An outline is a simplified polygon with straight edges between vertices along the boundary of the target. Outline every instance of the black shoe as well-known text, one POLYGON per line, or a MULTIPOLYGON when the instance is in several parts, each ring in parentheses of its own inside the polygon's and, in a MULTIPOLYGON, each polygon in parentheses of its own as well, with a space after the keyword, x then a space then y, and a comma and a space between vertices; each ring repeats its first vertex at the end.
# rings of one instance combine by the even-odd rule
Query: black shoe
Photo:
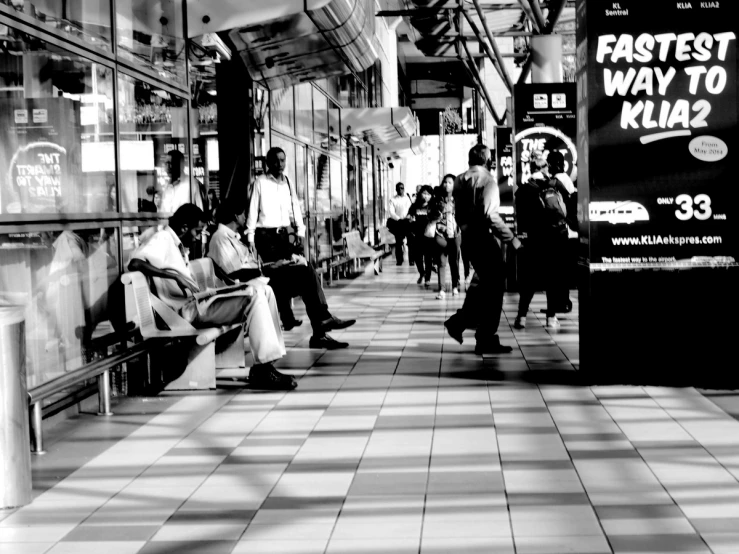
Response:
POLYGON ((419 285, 423 283, 424 279, 424 277, 422 276, 420 276, 417 281, 417 285, 418 283, 419 285))
POLYGON ((396 262, 397 267, 398 266, 402 266, 403 264, 403 262, 396 262))
POLYGON ((493 354, 502 354, 511 353, 513 349, 512 347, 498 343, 497 345, 482 345, 479 343, 477 343, 474 351, 476 355, 493 354))
POLYGON ((453 324, 451 318, 444 323, 445 327, 449 336, 455 340, 460 344, 463 344, 463 335, 464 329, 460 328, 453 324))
POLYGON ((332 316, 329 320, 325 320, 321 323, 321 327, 323 332, 327 332, 333 330, 338 330, 348 328, 356 323, 355 319, 342 320, 332 316))
POLYGON ((296 388, 297 384, 292 377, 281 373, 276 370, 272 364, 259 364, 252 367, 249 374, 249 383, 252 388, 268 390, 292 390, 296 388))
POLYGON ((283 323, 283 327, 284 331, 289 331, 296 327, 298 327, 302 325, 303 321, 299 319, 293 319, 292 321, 284 322, 283 323))
POLYGON ((350 345, 347 343, 338 341, 330 337, 329 335, 317 336, 314 335, 309 342, 309 347, 319 349, 334 350, 339 349, 346 348, 350 345))

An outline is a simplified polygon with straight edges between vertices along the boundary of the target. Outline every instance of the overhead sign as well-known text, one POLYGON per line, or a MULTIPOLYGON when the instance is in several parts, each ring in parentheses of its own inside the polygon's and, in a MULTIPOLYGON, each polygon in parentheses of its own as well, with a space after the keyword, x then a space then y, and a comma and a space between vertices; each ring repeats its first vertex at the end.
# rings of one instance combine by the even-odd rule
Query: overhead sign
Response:
POLYGON ((590 269, 683 269, 703 265, 707 258, 713 267, 735 265, 739 257, 736 170, 731 160, 737 153, 737 48, 736 23, 729 2, 692 2, 623 0, 619 2, 588 2, 587 41, 578 45, 578 55, 588 68, 587 80, 579 79, 581 107, 589 116, 589 136, 581 146, 590 152, 589 173, 590 269))

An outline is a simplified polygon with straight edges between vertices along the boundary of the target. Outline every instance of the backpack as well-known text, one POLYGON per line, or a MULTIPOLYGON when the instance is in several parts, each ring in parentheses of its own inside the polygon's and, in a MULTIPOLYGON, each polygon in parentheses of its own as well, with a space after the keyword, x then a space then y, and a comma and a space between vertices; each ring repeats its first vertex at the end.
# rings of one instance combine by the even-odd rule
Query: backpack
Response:
POLYGON ((542 222, 543 229, 555 230, 560 231, 566 227, 567 210, 562 196, 557 187, 559 183, 555 177, 547 181, 546 184, 542 185, 539 192, 539 197, 543 207, 542 222))

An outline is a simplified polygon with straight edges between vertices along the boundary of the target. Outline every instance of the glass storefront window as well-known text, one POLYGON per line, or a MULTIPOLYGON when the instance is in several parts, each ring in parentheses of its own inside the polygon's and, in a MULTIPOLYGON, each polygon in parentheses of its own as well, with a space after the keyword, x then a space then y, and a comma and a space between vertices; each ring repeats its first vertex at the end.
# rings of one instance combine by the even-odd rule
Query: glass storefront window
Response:
POLYGON ((337 158, 329 157, 330 173, 331 209, 331 214, 333 229, 333 241, 336 242, 343 236, 343 232, 346 228, 344 222, 346 218, 344 210, 345 208, 346 186, 345 181, 343 177, 345 165, 337 158))
POLYGON ((326 154, 310 151, 315 158, 315 205, 316 227, 317 261, 332 257, 331 239, 331 231, 330 231, 332 219, 331 206, 331 186, 329 158, 326 154))
POLYGON ((259 85, 255 85, 253 91, 253 104, 252 109, 254 125, 253 133, 254 133, 252 145, 254 144, 252 166, 254 176, 262 174, 265 171, 264 158, 270 146, 270 118, 269 114, 270 96, 269 90, 259 85))
POLYGON ((315 147, 325 150, 329 150, 330 146, 328 128, 329 124, 328 117, 328 101, 325 95, 316 89, 313 89, 314 126, 314 131, 312 140, 315 147))
POLYGON ((312 92, 313 88, 310 83, 304 83, 295 87, 295 109, 296 131, 296 137, 300 140, 311 143, 313 134, 313 107, 312 92))
POLYGON ((119 114, 121 173, 121 199, 123 212, 161 212, 169 214, 185 203, 191 202, 202 208, 207 205, 203 183, 189 173, 188 131, 186 102, 181 98, 125 74, 119 74, 119 114))
POLYGON ((328 113, 328 121, 329 125, 328 132, 329 133, 328 140, 328 150, 333 153, 338 154, 341 147, 341 139, 342 135, 341 122, 341 116, 339 106, 329 100, 328 113))
POLYGON ((111 48, 111 33, 110 0, 0 0, 0 6, 6 6, 14 11, 36 19, 58 32, 63 32, 71 36, 76 37, 96 47, 107 50, 111 48))
POLYGON ((271 111, 273 129, 284 133, 288 135, 294 135, 294 106, 293 87, 288 88, 278 89, 271 91, 271 100, 272 104, 271 111))
POLYGON ((155 71, 163 78, 174 81, 182 85, 186 83, 185 42, 184 31, 183 0, 116 0, 116 22, 118 53, 120 57, 155 71))
POLYGON ((0 54, 0 63, 4 69, 0 74, 0 219, 17 214, 97 213, 116 211, 115 158, 113 144, 113 70, 56 46, 9 29, 15 40, 5 42, 0 54))
POLYGON ((123 306, 116 303, 113 287, 119 276, 116 230, 103 228, 48 231, 30 228, 22 232, 0 234, 0 303, 21 304, 26 306, 26 366, 28 387, 34 387, 92 361, 101 354, 96 344, 97 338, 111 333, 117 316, 122 315, 123 306))

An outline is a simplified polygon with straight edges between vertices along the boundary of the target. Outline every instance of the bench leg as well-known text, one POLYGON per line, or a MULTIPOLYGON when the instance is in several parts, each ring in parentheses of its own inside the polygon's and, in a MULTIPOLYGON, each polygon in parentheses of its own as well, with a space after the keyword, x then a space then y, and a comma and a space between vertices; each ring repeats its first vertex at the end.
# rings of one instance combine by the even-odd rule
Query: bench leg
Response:
POLYGON ((97 416, 112 416, 110 398, 111 394, 110 383, 110 373, 108 369, 98 376, 98 387, 99 407, 97 416))
POLYGON ((189 346, 190 349, 188 353, 187 364, 184 373, 179 377, 166 385, 165 390, 195 390, 216 389, 215 360, 215 342, 213 341, 203 346, 199 345, 193 341, 189 346))
POLYGON ((33 442, 32 449, 32 453, 36 455, 42 455, 46 454, 43 443, 43 415, 41 402, 37 402, 32 406, 31 415, 31 430, 33 442))
POLYGON ((244 333, 243 326, 223 335, 217 339, 215 348, 216 356, 215 363, 217 369, 246 368, 244 345, 244 333))

